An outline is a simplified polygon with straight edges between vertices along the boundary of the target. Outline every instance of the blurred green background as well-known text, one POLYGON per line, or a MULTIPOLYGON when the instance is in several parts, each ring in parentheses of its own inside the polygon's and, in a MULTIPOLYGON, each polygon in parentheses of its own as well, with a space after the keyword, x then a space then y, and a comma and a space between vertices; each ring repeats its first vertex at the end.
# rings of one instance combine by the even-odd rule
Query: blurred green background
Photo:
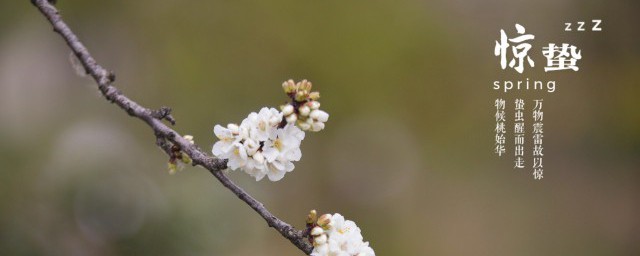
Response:
MULTIPOLYGON (((117 73, 116 87, 146 107, 172 106, 178 132, 194 135, 198 145, 208 150, 214 142, 213 125, 241 121, 248 113, 264 106, 277 106, 287 100, 279 86, 285 79, 310 79, 321 93, 322 108, 332 115, 324 132, 308 134, 302 145, 303 157, 294 171, 278 182, 256 181, 242 172, 231 172, 230 177, 267 206, 276 215, 300 229, 309 210, 341 213, 348 219, 355 220, 378 255, 639 255, 640 251, 640 113, 639 107, 640 5, 637 1, 444 1, 292 1, 132 1, 60 0, 58 6, 64 18, 103 66, 117 73), (493 153, 494 101, 498 96, 508 100, 545 98, 544 180, 534 181, 529 159, 525 170, 514 170, 511 151, 500 159, 493 153), (535 35, 534 50, 549 42, 574 44, 583 50, 578 71, 543 73, 544 58, 539 52, 531 54, 538 65, 521 75, 501 70, 492 50, 502 28, 513 36, 516 22, 535 35), (491 89, 494 80, 557 80, 556 92, 526 91, 497 92, 491 89), (564 23, 602 18, 603 32, 564 32, 564 23)), ((69 49, 29 1, 3 1, 0 5, 0 209, 0 255, 298 255, 302 254, 202 168, 188 167, 176 175, 167 174, 166 157, 155 145, 149 127, 102 99, 91 79, 77 76, 69 63, 69 49)))

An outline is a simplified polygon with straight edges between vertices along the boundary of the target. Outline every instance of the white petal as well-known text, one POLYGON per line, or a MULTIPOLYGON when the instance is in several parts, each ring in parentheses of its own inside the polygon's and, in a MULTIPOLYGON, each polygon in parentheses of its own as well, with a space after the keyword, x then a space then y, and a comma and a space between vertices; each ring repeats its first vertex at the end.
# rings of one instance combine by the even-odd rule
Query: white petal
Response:
POLYGON ((261 164, 264 163, 265 158, 264 157, 262 153, 260 152, 256 152, 253 156, 253 157, 257 162, 261 164))
POLYGON ((253 155, 256 153, 260 146, 257 142, 251 139, 246 139, 243 144, 245 148, 248 155, 253 155))
POLYGON ((269 109, 270 108, 265 107, 261 108, 258 114, 260 116, 269 116, 271 114, 269 109))
POLYGON ((267 161, 268 162, 272 162, 279 156, 280 152, 276 149, 272 147, 267 147, 269 148, 263 149, 262 153, 265 158, 267 161))
POLYGON ((213 146, 212 150, 212 154, 217 157, 219 157, 224 154, 229 152, 228 151, 228 144, 230 144, 223 141, 217 141, 213 146), (226 148, 227 150, 225 150, 226 148))
POLYGON ((260 172, 255 175, 254 176, 256 179, 256 181, 259 181, 263 179, 266 175, 264 172, 260 172))
POLYGON ((223 127, 219 125, 215 125, 214 128, 214 133, 216 136, 218 138, 222 140, 223 139, 232 136, 231 132, 226 128, 223 127))
POLYGON ((285 171, 277 169, 278 168, 269 168, 268 176, 269 180, 274 181, 278 181, 284 177, 285 173, 285 171))
POLYGON ((296 126, 292 124, 291 124, 289 125, 288 125, 284 128, 286 132, 284 133, 291 135, 295 138, 300 141, 304 139, 305 135, 304 131, 303 131, 299 128, 296 126))
POLYGON ((294 170, 295 166, 292 162, 286 162, 285 165, 285 170, 286 172, 290 172, 294 170))
POLYGON ((227 127, 232 133, 233 134, 238 134, 239 132, 239 126, 235 124, 231 123, 227 125, 227 127))
POLYGON ((300 148, 296 148, 289 150, 287 153, 287 160, 292 161, 298 161, 300 160, 302 155, 301 152, 300 148))
POLYGON ((286 167, 284 163, 278 160, 271 162, 271 167, 280 170, 284 171, 286 167))
POLYGON ((273 170, 275 171, 271 171, 266 175, 268 176, 270 181, 278 181, 285 177, 284 176, 285 172, 277 170, 273 170))

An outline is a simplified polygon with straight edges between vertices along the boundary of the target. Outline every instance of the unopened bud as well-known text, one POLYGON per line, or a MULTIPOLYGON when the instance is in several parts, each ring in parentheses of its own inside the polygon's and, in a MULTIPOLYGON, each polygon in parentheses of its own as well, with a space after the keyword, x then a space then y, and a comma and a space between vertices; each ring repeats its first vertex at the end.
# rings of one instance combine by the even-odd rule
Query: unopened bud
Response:
POLYGON ((296 85, 294 81, 290 79, 291 80, 285 81, 282 85, 284 90, 287 94, 292 92, 296 90, 296 85))
POLYGON ((194 137, 191 135, 185 135, 182 137, 190 143, 190 144, 194 144, 194 137))
POLYGON ((175 174, 177 171, 177 165, 175 163, 169 162, 168 164, 169 174, 175 174))
POLYGON ((288 104, 282 107, 282 112, 284 116, 286 116, 291 115, 294 111, 294 107, 290 104, 288 104))
POLYGON ((298 91, 295 96, 295 100, 301 102, 299 101, 304 101, 306 98, 308 94, 304 91, 298 91))
POLYGON ((309 115, 311 111, 309 107, 305 105, 304 105, 300 107, 299 110, 300 115, 305 116, 309 116, 309 115))
POLYGON ((297 116, 296 114, 292 114, 286 117, 287 124, 288 123, 295 123, 297 120, 297 116))
POLYGON ((320 130, 324 129, 325 125, 324 123, 320 122, 314 122, 311 126, 311 131, 316 132, 320 131, 320 130))
POLYGON ((315 101, 310 101, 305 104, 310 107, 310 109, 314 110, 319 109, 320 105, 320 103, 319 102, 314 100, 315 101))
POLYGON ((307 217, 307 224, 312 224, 316 222, 317 220, 317 211, 315 210, 311 210, 307 217))
POLYGON ((320 235, 324 233, 324 230, 320 227, 317 226, 313 228, 310 233, 312 236, 316 236, 320 235))
POLYGON ((312 83, 305 79, 301 82, 301 86, 300 89, 305 91, 308 92, 310 91, 312 87, 312 83))
POLYGON ((300 129, 305 130, 309 130, 311 128, 311 124, 310 124, 306 122, 304 122, 300 120, 298 120, 297 125, 298 125, 300 129))
POLYGON ((320 97, 320 93, 318 92, 313 92, 309 93, 309 98, 314 101, 318 100, 320 97))
POLYGON ((182 162, 189 165, 192 164, 192 160, 186 153, 182 152, 181 153, 181 158, 180 158, 182 162))
POLYGON ((327 238, 326 234, 322 234, 322 235, 315 237, 314 242, 317 245, 321 245, 326 243, 327 242, 327 238))
POLYGON ((329 224, 331 220, 332 215, 330 214, 324 214, 318 218, 317 224, 322 227, 323 227, 329 224))
POLYGON ((318 121, 323 123, 328 121, 329 115, 329 114, 321 110, 314 110, 310 113, 310 117, 318 121))

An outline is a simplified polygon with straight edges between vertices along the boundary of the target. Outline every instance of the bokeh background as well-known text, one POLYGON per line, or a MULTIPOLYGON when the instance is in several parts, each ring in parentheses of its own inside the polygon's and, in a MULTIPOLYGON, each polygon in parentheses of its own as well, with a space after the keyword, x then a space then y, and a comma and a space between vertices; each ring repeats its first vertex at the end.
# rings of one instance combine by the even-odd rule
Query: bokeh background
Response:
MULTIPOLYGON (((172 106, 178 132, 194 135, 198 145, 209 149, 215 141, 211 131, 214 125, 241 121, 248 113, 264 106, 277 106, 286 100, 280 85, 285 79, 310 79, 321 93, 322 106, 331 116, 325 131, 308 135, 302 144, 303 158, 280 182, 256 181, 239 171, 229 176, 266 205, 276 215, 300 228, 308 211, 339 212, 358 223, 378 255, 640 255, 640 111, 639 107, 640 7, 637 1, 462 1, 309 1, 305 0, 253 1, 134 1, 60 0, 57 7, 100 64, 117 73, 117 86, 131 98, 148 107, 172 106), (499 97, 511 100, 544 98, 544 180, 534 181, 529 160, 527 169, 514 171, 512 155, 500 158, 493 154, 494 100, 499 97), (533 57, 537 65, 520 75, 510 70, 502 71, 492 50, 502 28, 513 36, 517 22, 535 36, 533 57), (550 42, 574 44, 583 50, 578 71, 543 73, 544 59, 538 49, 550 42), (526 91, 497 92, 491 89, 494 81, 494 80, 556 80, 556 92, 526 91), (564 23, 602 18, 603 32, 564 32, 564 23)), ((298 255, 302 254, 202 168, 188 167, 176 175, 167 174, 167 158, 154 144, 154 138, 148 127, 102 99, 91 79, 77 76, 69 61, 69 49, 29 1, 4 1, 0 3, 0 241, 0 255, 298 255)))

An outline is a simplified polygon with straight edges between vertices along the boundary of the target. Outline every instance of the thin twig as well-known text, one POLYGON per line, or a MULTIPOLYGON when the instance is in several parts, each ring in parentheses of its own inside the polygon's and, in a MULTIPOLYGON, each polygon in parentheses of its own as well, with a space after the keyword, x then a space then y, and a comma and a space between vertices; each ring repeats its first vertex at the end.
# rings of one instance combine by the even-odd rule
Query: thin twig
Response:
POLYGON ((114 73, 106 70, 98 64, 85 47, 62 19, 56 8, 46 0, 30 0, 34 4, 53 26, 54 31, 61 35, 87 71, 96 82, 100 91, 108 101, 117 105, 130 115, 144 121, 152 128, 157 139, 156 144, 164 150, 166 154, 171 154, 171 146, 176 145, 192 159, 194 165, 199 165, 208 170, 227 188, 264 218, 268 225, 276 230, 306 254, 310 254, 313 248, 306 239, 303 231, 296 229, 287 223, 277 218, 266 209, 263 204, 254 198, 230 180, 221 170, 228 168, 225 160, 209 156, 196 146, 185 139, 174 130, 164 124, 161 120, 166 120, 173 124, 175 123, 169 108, 164 107, 159 110, 152 110, 142 106, 128 98, 112 85, 115 79, 114 73))

